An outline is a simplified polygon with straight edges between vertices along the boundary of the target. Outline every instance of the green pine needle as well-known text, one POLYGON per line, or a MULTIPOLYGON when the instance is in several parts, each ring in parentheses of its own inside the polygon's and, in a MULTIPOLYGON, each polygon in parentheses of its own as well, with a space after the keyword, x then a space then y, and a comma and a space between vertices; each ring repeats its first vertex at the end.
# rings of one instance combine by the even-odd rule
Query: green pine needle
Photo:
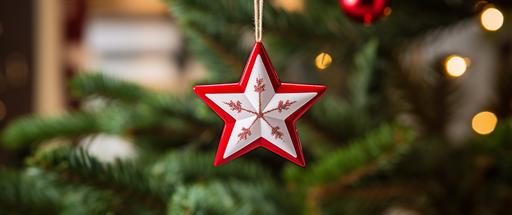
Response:
POLYGON ((323 184, 334 183, 343 177, 349 175, 353 172, 373 164, 385 165, 396 156, 400 155, 402 150, 412 141, 412 135, 411 131, 400 126, 394 125, 383 125, 371 132, 363 138, 357 140, 351 143, 347 146, 331 153, 327 154, 317 162, 310 164, 309 168, 305 170, 297 167, 290 167, 285 170, 285 175, 289 182, 302 186, 321 185, 323 184))

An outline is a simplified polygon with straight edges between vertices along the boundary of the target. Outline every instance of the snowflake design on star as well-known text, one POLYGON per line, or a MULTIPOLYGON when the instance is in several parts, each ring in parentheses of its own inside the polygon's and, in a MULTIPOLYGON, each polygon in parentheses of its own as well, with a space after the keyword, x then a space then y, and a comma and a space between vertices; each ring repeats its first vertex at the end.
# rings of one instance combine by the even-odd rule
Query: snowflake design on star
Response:
POLYGON ((261 58, 257 58, 252 73, 248 80, 247 85, 243 93, 227 94, 207 94, 206 96, 236 120, 227 144, 226 150, 223 156, 227 157, 235 153, 261 137, 278 147, 291 156, 296 157, 297 152, 292 142, 293 141, 287 126, 284 121, 307 102, 316 96, 316 93, 277 93, 265 68, 262 63, 261 58))
POLYGON ((289 110, 290 106, 297 102, 295 101, 285 100, 287 101, 279 100, 276 108, 271 108, 270 110, 263 112, 262 107, 262 94, 265 90, 265 85, 263 82, 263 78, 258 77, 254 86, 254 92, 258 93, 258 111, 256 112, 242 107, 242 102, 238 100, 235 102, 231 100, 228 102, 222 102, 225 104, 233 111, 239 113, 243 111, 256 116, 253 120, 249 127, 242 127, 240 131, 237 136, 239 137, 238 142, 245 140, 252 134, 251 129, 256 123, 260 119, 264 121, 272 130, 271 134, 277 139, 283 139, 283 134, 280 130, 280 127, 272 125, 266 117, 270 113, 276 111, 281 113, 285 110, 289 110))

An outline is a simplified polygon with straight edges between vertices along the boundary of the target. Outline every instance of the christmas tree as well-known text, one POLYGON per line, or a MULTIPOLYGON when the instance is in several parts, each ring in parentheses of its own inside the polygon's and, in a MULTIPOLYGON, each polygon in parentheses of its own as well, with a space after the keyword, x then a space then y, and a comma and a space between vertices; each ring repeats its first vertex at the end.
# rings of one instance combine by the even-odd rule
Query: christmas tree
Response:
MULTIPOLYGON (((511 115, 512 111, 512 26, 507 18, 512 8, 511 2, 457 1, 440 0, 420 1, 394 0, 378 14, 383 18, 352 15, 347 7, 341 10, 337 1, 318 0, 276 1, 265 2, 263 41, 280 77, 283 81, 325 85, 329 87, 325 95, 296 123, 307 164, 302 168, 263 149, 258 149, 217 168, 213 163, 223 124, 222 120, 190 90, 185 96, 170 95, 149 90, 131 83, 96 73, 86 73, 74 77, 69 86, 71 94, 82 101, 99 100, 99 104, 50 118, 31 116, 15 121, 1 133, 1 146, 19 154, 21 159, 0 165, 0 211, 4 214, 507 214, 512 193, 511 115), (84 146, 88 141, 106 134, 121 137, 136 146, 135 156, 108 162, 98 159, 84 146)), ((171 13, 185 33, 187 49, 201 60, 209 74, 200 84, 238 82, 253 43, 253 2, 226 0, 168 0, 171 13)))

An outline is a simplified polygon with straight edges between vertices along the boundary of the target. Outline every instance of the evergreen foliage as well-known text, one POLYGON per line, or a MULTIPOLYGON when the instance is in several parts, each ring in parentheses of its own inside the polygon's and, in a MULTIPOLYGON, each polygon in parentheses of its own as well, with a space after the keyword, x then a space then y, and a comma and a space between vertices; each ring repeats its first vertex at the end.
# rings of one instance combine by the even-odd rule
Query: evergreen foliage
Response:
MULTIPOLYGON (((451 104, 449 98, 458 92, 452 81, 433 68, 430 81, 410 79, 399 65, 397 54, 404 45, 429 31, 436 30, 475 15, 473 3, 437 0, 417 2, 402 0, 392 1, 393 15, 369 27, 351 21, 340 13, 336 0, 306 0, 303 12, 287 12, 267 3, 264 12, 264 40, 277 71, 284 81, 323 83, 329 86, 328 95, 324 97, 297 123, 308 163, 306 168, 299 168, 265 151, 257 150, 222 167, 213 167, 214 152, 223 123, 210 109, 191 93, 179 96, 155 92, 134 84, 97 73, 81 73, 70 82, 70 92, 83 103, 79 110, 50 118, 31 116, 16 120, 0 134, 1 146, 23 154, 23 166, 0 165, 0 213, 5 214, 332 214, 382 214, 394 207, 410 209, 422 214, 506 214, 509 207, 512 173, 510 102, 510 92, 505 93, 508 82, 501 78, 497 84, 502 94, 496 108, 489 103, 490 109, 500 109, 499 125, 490 136, 470 137, 454 144, 446 135, 445 130, 451 104), (89 153, 83 142, 84 138, 102 134, 111 134, 129 139, 137 150, 137 157, 107 163, 89 153), (335 57, 332 66, 324 72, 316 72, 312 60, 319 51, 327 51, 335 57)), ((204 83, 237 81, 252 43, 252 1, 214 0, 167 0, 171 11, 186 36, 187 47, 202 60, 209 73, 204 83)))

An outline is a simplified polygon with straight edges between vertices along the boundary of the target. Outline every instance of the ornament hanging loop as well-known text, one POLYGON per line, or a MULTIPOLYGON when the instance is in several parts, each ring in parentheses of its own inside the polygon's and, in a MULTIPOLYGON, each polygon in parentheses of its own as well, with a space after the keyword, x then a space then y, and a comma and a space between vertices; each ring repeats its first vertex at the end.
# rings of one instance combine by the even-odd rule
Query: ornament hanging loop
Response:
POLYGON ((254 0, 254 18, 255 34, 255 38, 256 42, 261 42, 262 38, 262 25, 263 19, 262 21, 263 13, 263 0, 254 0))

